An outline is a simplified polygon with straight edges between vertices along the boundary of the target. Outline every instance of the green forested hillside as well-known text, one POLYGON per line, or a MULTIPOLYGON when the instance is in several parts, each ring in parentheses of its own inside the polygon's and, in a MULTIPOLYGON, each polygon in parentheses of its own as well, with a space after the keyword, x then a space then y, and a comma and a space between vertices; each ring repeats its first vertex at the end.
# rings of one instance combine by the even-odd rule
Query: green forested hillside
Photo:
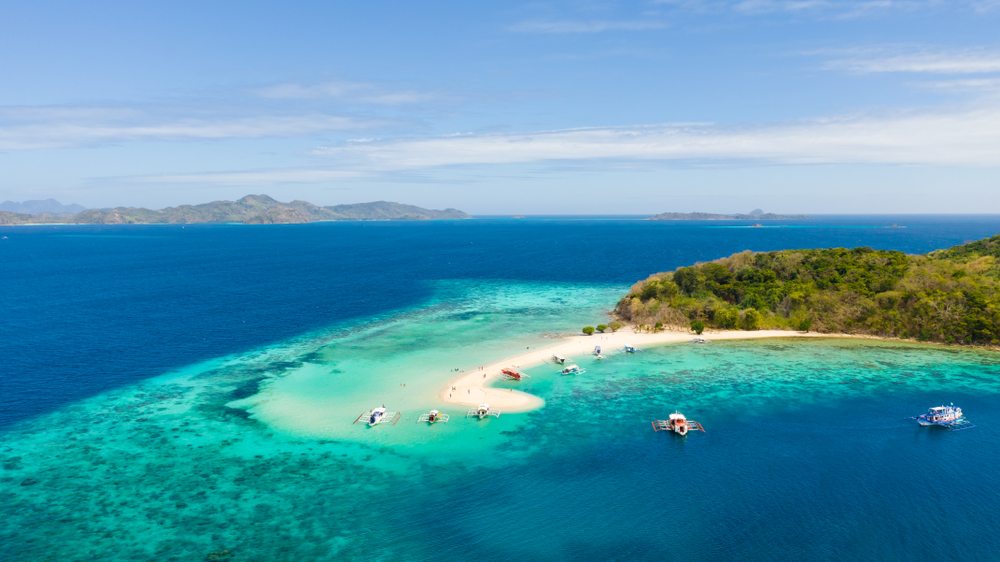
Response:
POLYGON ((759 253, 745 252, 711 262, 654 275, 634 285, 615 310, 619 318, 654 330, 657 323, 670 327, 685 328, 698 319, 710 327, 729 329, 756 329, 769 328, 851 333, 981 345, 1000 345, 1000 237, 996 237, 923 255, 859 248, 849 249, 791 250, 759 253))

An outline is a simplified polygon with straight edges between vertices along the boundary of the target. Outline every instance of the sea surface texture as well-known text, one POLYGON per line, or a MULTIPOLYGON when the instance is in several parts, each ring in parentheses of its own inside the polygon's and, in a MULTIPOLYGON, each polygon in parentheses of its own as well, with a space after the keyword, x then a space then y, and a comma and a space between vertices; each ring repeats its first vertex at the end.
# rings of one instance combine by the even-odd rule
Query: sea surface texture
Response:
POLYGON ((553 364, 532 365, 524 382, 494 383, 540 396, 546 404, 533 412, 476 420, 438 402, 438 394, 454 376, 600 323, 631 283, 652 273, 745 250, 856 245, 921 253, 1000 233, 1000 217, 865 217, 828 217, 748 229, 749 223, 665 222, 591 218, 248 226, 0 227, 0 232, 0 418, 0 560, 314 561, 391 559, 399 561, 538 560, 909 560, 959 557, 965 562, 996 559, 1000 541, 1000 355, 950 347, 844 339, 736 341, 651 347, 636 355, 613 353, 604 361, 574 357, 587 373, 563 377, 553 364), (954 401, 977 427, 961 433, 920 427, 905 418, 954 401), (708 430, 683 437, 654 432, 650 423, 679 409, 708 430), (352 424, 360 413, 382 403, 403 414, 396 425, 352 424), (421 425, 416 418, 433 407, 452 415, 448 424, 421 425))

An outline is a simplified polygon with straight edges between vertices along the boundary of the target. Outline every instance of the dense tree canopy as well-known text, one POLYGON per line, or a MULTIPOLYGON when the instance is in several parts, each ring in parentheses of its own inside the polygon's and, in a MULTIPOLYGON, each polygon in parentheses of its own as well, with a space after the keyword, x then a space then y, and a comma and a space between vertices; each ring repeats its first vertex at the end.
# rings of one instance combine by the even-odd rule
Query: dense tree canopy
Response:
POLYGON ((617 317, 643 326, 661 322, 671 327, 685 329, 695 320, 720 329, 809 329, 821 332, 843 332, 997 346, 1000 333, 1000 235, 984 240, 920 256, 868 248, 795 250, 757 253, 747 252, 653 276, 636 284, 616 308, 617 317))

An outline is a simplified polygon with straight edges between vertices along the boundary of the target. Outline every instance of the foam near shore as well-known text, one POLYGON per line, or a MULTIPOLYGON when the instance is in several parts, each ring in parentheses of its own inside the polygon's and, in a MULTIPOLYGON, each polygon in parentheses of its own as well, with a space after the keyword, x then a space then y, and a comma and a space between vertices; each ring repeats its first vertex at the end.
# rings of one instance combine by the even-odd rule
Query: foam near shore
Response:
MULTIPOLYGON (((690 333, 669 331, 654 333, 638 333, 620 331, 613 333, 571 336, 565 338, 563 342, 552 346, 530 349, 522 353, 485 366, 479 367, 455 379, 440 393, 439 398, 446 403, 467 406, 475 406, 484 402, 509 413, 532 411, 544 406, 545 402, 542 398, 513 389, 492 387, 502 369, 507 367, 524 368, 550 361, 554 354, 566 357, 568 365, 581 355, 593 355, 595 346, 600 346, 604 355, 619 353, 626 344, 638 347, 690 341, 696 336, 690 333)), ((713 340, 730 340, 801 337, 846 337, 850 336, 775 330, 745 331, 734 330, 707 333, 703 335, 713 340)))

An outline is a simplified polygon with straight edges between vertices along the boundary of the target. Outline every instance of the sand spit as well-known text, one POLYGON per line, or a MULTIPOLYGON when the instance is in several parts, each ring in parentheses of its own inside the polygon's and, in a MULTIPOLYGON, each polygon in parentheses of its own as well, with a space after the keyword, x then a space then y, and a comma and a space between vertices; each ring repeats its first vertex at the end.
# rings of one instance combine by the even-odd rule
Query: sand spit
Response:
MULTIPOLYGON (((505 412, 524 412, 534 410, 544 406, 544 400, 534 395, 506 388, 493 388, 489 385, 496 381, 496 377, 504 367, 526 368, 550 360, 554 354, 568 357, 568 363, 593 353, 594 347, 600 345, 604 352, 616 353, 627 344, 638 347, 677 342, 689 342, 696 336, 689 332, 634 333, 630 331, 620 331, 616 333, 596 334, 592 336, 581 335, 566 337, 563 342, 549 347, 529 349, 522 353, 480 368, 476 367, 450 382, 439 396, 443 402, 472 407, 484 402, 505 412)), ((776 330, 744 331, 707 332, 702 336, 710 340, 722 340, 803 337, 853 337, 849 335, 810 333, 776 330)))

